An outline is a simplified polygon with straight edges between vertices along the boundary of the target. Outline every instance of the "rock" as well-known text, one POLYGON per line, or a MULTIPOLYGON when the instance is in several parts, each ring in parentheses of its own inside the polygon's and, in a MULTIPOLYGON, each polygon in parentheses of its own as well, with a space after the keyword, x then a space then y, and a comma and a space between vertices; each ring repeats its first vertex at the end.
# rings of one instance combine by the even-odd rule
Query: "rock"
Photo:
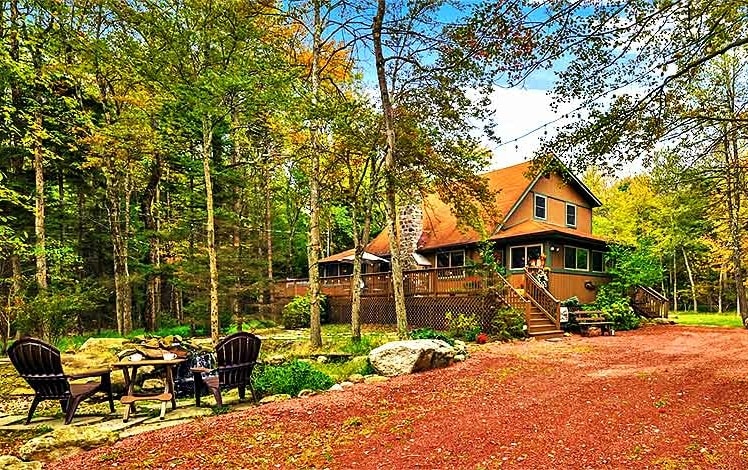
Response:
POLYGON ((349 381, 344 381, 340 383, 340 386, 344 389, 350 388, 354 386, 354 383, 349 381))
POLYGON ((19 448, 19 455, 26 460, 37 460, 48 462, 75 454, 84 450, 89 450, 104 445, 110 445, 117 441, 120 435, 116 432, 103 430, 92 426, 74 427, 68 426, 56 429, 49 433, 29 440, 19 448))
POLYGON ((379 383, 388 381, 389 379, 386 377, 378 375, 372 375, 364 378, 364 383, 366 384, 379 383))
POLYGON ((42 462, 35 461, 29 462, 25 462, 21 460, 14 456, 8 455, 2 455, 0 458, 0 470, 41 470, 43 466, 42 462))
POLYGON ((142 388, 149 389, 159 389, 163 390, 164 388, 164 381, 161 379, 148 379, 143 382, 142 387, 142 388))
POLYGON ((454 361, 457 362, 461 362, 465 361, 466 358, 465 355, 461 354, 456 354, 454 357, 454 361))
POLYGON ((455 340, 453 348, 455 353, 455 355, 460 355, 460 354, 466 357, 467 357, 468 354, 467 347, 466 343, 460 340, 455 340))
POLYGON ((589 327, 586 336, 591 337, 596 337, 601 336, 601 332, 600 328, 596 327, 589 327))
POLYGON ((344 390, 342 386, 339 384, 334 384, 327 390, 332 391, 342 391, 344 390))
POLYGON ((264 404, 285 401, 291 399, 291 396, 287 394, 276 394, 278 395, 273 395, 262 398, 259 403, 264 404))
POLYGON ((283 364, 286 360, 284 356, 280 355, 276 355, 269 357, 266 361, 267 364, 272 365, 279 365, 283 364))
POLYGON ((328 358, 325 356, 318 356, 316 360, 319 363, 325 363, 329 362, 328 358))
POLYGON ((303 398, 316 395, 317 393, 316 391, 309 389, 303 389, 305 390, 301 390, 298 395, 299 398, 303 398))
POLYGON ((562 340, 562 338, 548 338, 544 341, 549 342, 561 342, 562 340))
POLYGON ((348 377, 348 381, 354 383, 360 383, 364 381, 364 379, 363 375, 359 374, 353 374, 348 377))
POLYGON ((372 350, 369 355, 369 360, 372 366, 379 374, 390 377, 428 370, 448 366, 452 363, 455 353, 453 348, 444 341, 432 339, 418 339, 414 340, 398 341, 388 343, 372 350))

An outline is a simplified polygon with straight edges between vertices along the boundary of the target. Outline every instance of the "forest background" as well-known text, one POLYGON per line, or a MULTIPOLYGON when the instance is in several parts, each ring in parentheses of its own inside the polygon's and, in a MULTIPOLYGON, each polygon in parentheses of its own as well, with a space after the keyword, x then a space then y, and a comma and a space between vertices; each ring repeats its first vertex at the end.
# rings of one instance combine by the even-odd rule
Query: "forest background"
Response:
POLYGON ((394 2, 140 1, 0 1, 0 301, 0 327, 3 343, 19 332, 51 338, 69 332, 111 328, 125 334, 138 325, 152 331, 162 324, 204 325, 217 338, 219 328, 250 315, 270 299, 272 279, 311 277, 313 344, 319 257, 354 246, 358 254, 375 233, 396 225, 398 208, 420 194, 436 191, 468 222, 476 225, 490 214, 488 190, 475 177, 492 162, 483 137, 495 135, 487 98, 496 87, 520 86, 540 70, 554 75, 553 106, 567 109, 534 157, 542 162, 552 154, 580 173, 605 205, 595 213, 595 231, 655 262, 656 283, 678 309, 731 310, 744 303, 745 197, 746 11, 734 2, 394 2), (620 179, 610 175, 635 161, 642 173, 620 179))

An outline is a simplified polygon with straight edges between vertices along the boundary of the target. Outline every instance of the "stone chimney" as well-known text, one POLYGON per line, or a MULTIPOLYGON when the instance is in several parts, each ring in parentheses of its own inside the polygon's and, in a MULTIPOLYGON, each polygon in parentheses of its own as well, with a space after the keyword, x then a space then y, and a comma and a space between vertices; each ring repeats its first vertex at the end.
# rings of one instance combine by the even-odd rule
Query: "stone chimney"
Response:
POLYGON ((412 255, 417 249, 419 240, 422 234, 423 226, 423 208, 421 202, 418 202, 407 205, 400 208, 399 220, 400 238, 400 249, 403 268, 407 270, 418 269, 419 267, 412 255))

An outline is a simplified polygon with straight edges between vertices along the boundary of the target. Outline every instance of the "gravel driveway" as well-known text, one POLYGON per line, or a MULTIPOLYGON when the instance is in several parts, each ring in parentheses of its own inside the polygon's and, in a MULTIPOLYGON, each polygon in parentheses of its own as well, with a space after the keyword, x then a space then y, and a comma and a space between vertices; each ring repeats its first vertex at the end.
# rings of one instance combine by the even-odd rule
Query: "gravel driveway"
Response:
POLYGON ((532 341, 480 346, 468 361, 443 370, 396 378, 382 384, 358 385, 349 390, 262 406, 243 412, 202 419, 186 425, 124 440, 109 448, 96 450, 44 468, 56 469, 146 468, 201 468, 460 469, 525 468, 529 469, 644 468, 679 469, 748 469, 748 330, 662 326, 605 337, 589 338, 571 337, 559 342, 532 341))

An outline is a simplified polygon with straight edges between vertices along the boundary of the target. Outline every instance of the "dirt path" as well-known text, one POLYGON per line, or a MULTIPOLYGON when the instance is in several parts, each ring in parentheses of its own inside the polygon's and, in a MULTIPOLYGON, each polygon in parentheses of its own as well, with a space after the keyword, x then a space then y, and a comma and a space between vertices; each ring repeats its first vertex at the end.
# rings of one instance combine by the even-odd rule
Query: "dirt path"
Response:
POLYGON ((567 339, 560 343, 538 342, 487 345, 466 362, 443 370, 397 378, 380 385, 358 385, 351 390, 263 406, 249 411, 205 419, 184 426, 140 436, 46 467, 51 469, 150 468, 265 468, 396 469, 583 468, 748 469, 748 332, 740 330, 675 327, 656 327, 610 337, 567 339))

